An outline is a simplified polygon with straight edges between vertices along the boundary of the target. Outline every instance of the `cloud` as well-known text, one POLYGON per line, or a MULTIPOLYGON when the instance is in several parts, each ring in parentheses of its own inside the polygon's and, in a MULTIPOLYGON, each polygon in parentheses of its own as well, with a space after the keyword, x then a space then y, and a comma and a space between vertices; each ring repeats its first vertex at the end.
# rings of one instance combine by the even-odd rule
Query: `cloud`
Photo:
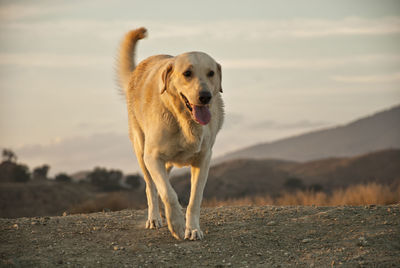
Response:
POLYGON ((115 19, 111 20, 101 19, 70 19, 62 16, 57 19, 52 18, 48 20, 44 19, 26 22, 17 20, 12 16, 23 16, 36 13, 39 18, 40 13, 53 12, 59 8, 55 7, 41 9, 36 6, 29 6, 25 9, 20 7, 18 11, 6 11, 16 7, 12 6, 0 9, 4 12, 2 29, 29 30, 44 33, 49 32, 73 32, 90 33, 101 37, 112 38, 120 37, 120 33, 132 28, 136 25, 145 25, 151 30, 150 35, 152 39, 190 38, 205 37, 216 40, 241 40, 254 41, 276 39, 318 38, 331 36, 380 35, 400 34, 400 17, 387 17, 373 18, 351 17, 336 19, 312 19, 306 18, 284 19, 224 19, 204 21, 184 20, 169 20, 167 24, 164 20, 147 20, 143 19, 137 20, 115 19))
MULTIPOLYGON (((309 69, 315 70, 328 69, 342 67, 353 65, 375 65, 380 63, 387 64, 400 64, 400 55, 390 54, 384 54, 380 55, 364 55, 348 57, 324 58, 299 58, 295 59, 273 58, 256 58, 220 59, 219 61, 225 69, 302 69, 300 70, 309 69)), ((69 68, 73 67, 92 68, 101 68, 105 66, 113 66, 116 60, 111 56, 80 54, 74 54, 70 55, 51 53, 23 53, 0 53, 0 65, 8 65, 32 67, 48 67, 69 68)), ((347 82, 365 79, 362 77, 335 76, 331 78, 336 81, 347 82)), ((375 81, 379 82, 383 80, 398 79, 398 73, 394 74, 384 75, 375 78, 371 77, 371 81, 375 81)))
POLYGON ((400 82, 400 73, 393 73, 389 74, 369 75, 351 75, 333 76, 332 79, 339 82, 350 83, 385 83, 400 82))
POLYGON ((307 38, 331 36, 364 35, 375 35, 400 34, 400 17, 388 17, 372 19, 359 18, 355 17, 351 17, 338 20, 320 20, 316 19, 312 20, 294 20, 288 28, 283 27, 280 29, 285 29, 282 33, 287 33, 294 37, 303 38, 307 38))
MULTIPOLYGON (((276 39, 300 39, 321 38, 333 36, 353 36, 358 35, 362 36, 400 34, 400 17, 367 18, 355 17, 349 17, 335 20, 323 19, 307 19, 303 18, 291 19, 264 19, 242 20, 238 19, 222 20, 214 20, 206 22, 190 21, 170 21, 166 23, 162 21, 142 21, 142 25, 146 25, 151 31, 151 38, 158 39, 183 38, 196 38, 205 36, 209 39, 220 40, 240 40, 255 41, 276 39)), ((120 20, 113 22, 113 26, 121 25, 117 28, 125 28, 129 25, 137 25, 138 21, 132 22, 120 20)))
POLYGON ((202 36, 207 36, 216 39, 221 39, 228 40, 233 39, 254 40, 292 38, 316 38, 334 36, 367 35, 377 35, 400 34, 400 17, 387 17, 371 19, 371 18, 350 17, 336 20, 322 19, 306 19, 302 18, 294 19, 273 19, 251 20, 221 20, 204 23, 193 22, 160 24, 154 24, 154 38, 185 37, 197 35, 202 36))
POLYGON ((15 3, 6 4, 4 3, 1 4, 0 13, 0 20, 7 21, 13 20, 13 21, 22 19, 40 17, 44 15, 49 14, 56 12, 65 10, 67 7, 71 8, 71 6, 66 5, 58 1, 56 5, 52 5, 49 1, 46 5, 42 5, 33 2, 15 3))
POLYGON ((300 70, 309 69, 318 70, 350 66, 351 65, 375 65, 379 63, 400 63, 400 55, 388 54, 383 54, 379 55, 374 55, 344 56, 332 58, 308 58, 286 59, 272 58, 268 59, 264 58, 252 59, 248 59, 244 58, 240 59, 221 59, 220 61, 224 68, 233 69, 302 69, 300 70))
POLYGON ((50 53, 0 53, 0 65, 10 65, 32 67, 59 67, 63 68, 80 67, 91 67, 89 68, 97 67, 101 68, 105 66, 111 66, 114 62, 114 58, 105 56, 87 55, 88 54, 82 55, 74 54, 70 55, 50 53))
MULTIPOLYGON (((4 41, 0 48, 4 52, 0 53, 0 64, 54 67, 83 67, 102 66, 113 64, 113 55, 106 57, 100 47, 92 48, 97 42, 101 42, 103 48, 116 49, 119 41, 124 33, 136 25, 145 25, 149 30, 149 39, 147 45, 149 49, 160 42, 164 42, 180 40, 185 41, 202 40, 206 37, 209 43, 215 42, 221 44, 236 42, 236 47, 245 42, 253 42, 260 43, 284 39, 288 41, 303 39, 348 36, 354 36, 400 34, 400 17, 364 18, 344 18, 335 20, 323 19, 263 19, 213 20, 205 22, 185 20, 187 21, 168 20, 168 24, 161 20, 91 19, 71 19, 67 17, 40 17, 45 13, 58 12, 58 7, 54 6, 42 9, 34 5, 25 5, 19 4, 2 6, 1 11, 5 14, 17 14, 21 17, 35 15, 38 19, 26 21, 7 16, 1 18, 5 21, 0 26, 0 30, 4 41), (66 43, 70 44, 69 51, 76 51, 74 55, 64 55, 58 51, 64 48, 66 43), (27 42, 31 43, 29 53, 22 44, 27 42), (14 48, 5 50, 1 48, 6 46, 14 48), (47 44, 47 52, 42 51, 47 44)), ((237 69, 252 69, 256 68, 273 69, 302 69, 307 68, 318 69, 344 66, 348 64, 359 63, 363 64, 375 61, 391 61, 400 62, 399 55, 370 55, 338 58, 299 59, 261 58, 228 58, 220 60, 226 68, 237 69)), ((67 7, 72 8, 73 4, 67 7)))

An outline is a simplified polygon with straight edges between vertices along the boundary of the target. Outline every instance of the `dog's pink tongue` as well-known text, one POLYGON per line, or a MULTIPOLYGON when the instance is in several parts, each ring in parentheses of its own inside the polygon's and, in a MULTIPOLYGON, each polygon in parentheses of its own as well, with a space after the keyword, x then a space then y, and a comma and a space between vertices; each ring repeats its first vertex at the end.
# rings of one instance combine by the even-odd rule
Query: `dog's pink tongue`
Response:
POLYGON ((208 108, 209 107, 203 106, 192 105, 193 110, 193 114, 197 122, 201 124, 201 125, 205 125, 208 124, 211 118, 211 114, 208 108))

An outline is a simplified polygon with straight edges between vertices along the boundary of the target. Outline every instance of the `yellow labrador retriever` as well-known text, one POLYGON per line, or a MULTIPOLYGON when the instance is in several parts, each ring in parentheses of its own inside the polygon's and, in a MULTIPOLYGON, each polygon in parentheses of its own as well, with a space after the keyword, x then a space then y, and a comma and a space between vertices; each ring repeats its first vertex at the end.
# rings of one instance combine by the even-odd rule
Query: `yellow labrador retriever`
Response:
POLYGON ((208 175, 212 149, 216 136, 222 125, 224 112, 221 94, 221 66, 207 54, 200 52, 189 52, 174 57, 167 55, 152 56, 135 65, 134 56, 136 42, 146 36, 146 28, 140 28, 127 33, 121 45, 118 70, 120 83, 125 92, 129 119, 130 138, 146 182, 146 192, 148 204, 148 219, 145 227, 151 229, 161 227, 162 221, 159 212, 158 193, 164 205, 166 218, 169 230, 176 239, 184 239, 196 240, 204 238, 199 224, 200 208, 204 189, 208 175), (176 193, 169 182, 169 172, 173 166, 188 166, 191 165, 191 189, 190 198, 186 213, 186 222, 176 193))

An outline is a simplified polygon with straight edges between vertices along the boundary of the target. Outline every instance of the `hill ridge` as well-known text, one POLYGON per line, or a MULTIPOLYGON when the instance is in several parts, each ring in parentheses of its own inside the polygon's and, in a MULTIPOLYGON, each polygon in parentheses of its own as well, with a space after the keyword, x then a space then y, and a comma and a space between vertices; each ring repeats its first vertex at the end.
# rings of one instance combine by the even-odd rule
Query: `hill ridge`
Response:
MULTIPOLYGON (((325 192, 329 193, 336 189, 361 184, 376 183, 384 185, 396 185, 400 183, 400 149, 389 149, 350 157, 328 158, 304 162, 286 161, 288 160, 238 158, 214 165, 210 168, 208 180, 204 192, 204 199, 213 198, 219 200, 234 199, 238 198, 270 195, 275 196, 287 190, 285 185, 294 179, 302 188, 315 187, 325 192)), ((190 173, 179 175, 170 179, 179 196, 180 200, 184 203, 188 201, 190 190, 190 173)))
POLYGON ((400 104, 393 107, 361 118, 350 122, 350 123, 333 127, 309 132, 277 140, 278 141, 257 144, 225 154, 224 156, 218 157, 214 160, 214 164, 237 158, 271 158, 298 161, 306 161, 323 158, 352 156, 384 149, 396 148, 400 148, 400 104))

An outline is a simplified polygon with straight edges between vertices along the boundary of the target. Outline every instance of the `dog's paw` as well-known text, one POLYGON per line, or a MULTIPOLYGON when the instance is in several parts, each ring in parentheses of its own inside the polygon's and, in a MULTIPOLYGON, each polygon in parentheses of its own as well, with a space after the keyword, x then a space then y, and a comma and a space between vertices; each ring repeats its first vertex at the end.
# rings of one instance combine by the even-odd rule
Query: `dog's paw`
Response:
POLYGON ((162 221, 160 217, 153 219, 148 219, 146 222, 146 229, 158 229, 162 227, 162 221))
POLYGON ((177 240, 181 240, 184 239, 185 229, 185 223, 183 213, 179 210, 177 210, 173 213, 175 214, 170 216, 172 217, 167 218, 168 223, 168 227, 171 233, 177 240))
POLYGON ((192 240, 200 240, 204 238, 203 232, 198 228, 196 229, 186 228, 185 233, 185 239, 192 240))

